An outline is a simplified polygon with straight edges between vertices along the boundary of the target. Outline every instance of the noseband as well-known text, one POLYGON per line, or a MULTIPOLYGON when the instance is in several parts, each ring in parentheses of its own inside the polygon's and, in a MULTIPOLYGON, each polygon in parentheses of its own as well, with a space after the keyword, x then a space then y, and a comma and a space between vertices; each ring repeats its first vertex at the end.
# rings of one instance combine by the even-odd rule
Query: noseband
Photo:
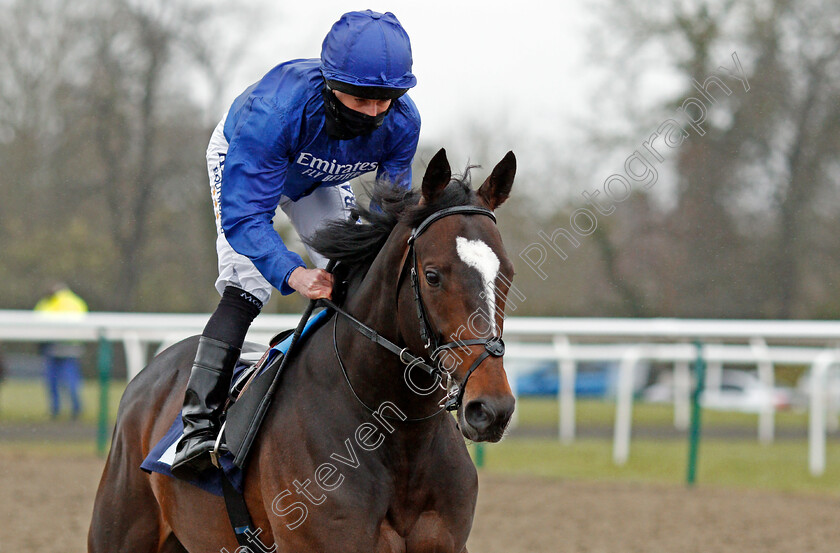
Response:
MULTIPOLYGON (((430 325, 420 290, 415 242, 434 222, 452 215, 484 215, 496 222, 493 212, 488 209, 477 206, 455 206, 437 211, 426 218, 413 230, 408 240, 408 251, 399 275, 405 274, 406 266, 410 264, 409 273, 420 329, 420 336, 427 351, 431 351, 432 365, 427 364, 422 356, 416 356, 388 340, 329 300, 320 300, 326 305, 345 317, 359 333, 398 356, 401 362, 408 366, 421 368, 437 381, 446 394, 440 403, 441 410, 453 411, 458 409, 462 402, 468 380, 472 374, 488 356, 499 357, 504 356, 505 346, 500 336, 483 339, 457 340, 442 344, 438 343, 437 335, 430 325), (481 345, 486 348, 471 365, 464 379, 460 384, 453 382, 450 372, 440 366, 441 353, 461 347, 481 345)), ((338 358, 347 379, 347 374, 339 355, 338 358)))

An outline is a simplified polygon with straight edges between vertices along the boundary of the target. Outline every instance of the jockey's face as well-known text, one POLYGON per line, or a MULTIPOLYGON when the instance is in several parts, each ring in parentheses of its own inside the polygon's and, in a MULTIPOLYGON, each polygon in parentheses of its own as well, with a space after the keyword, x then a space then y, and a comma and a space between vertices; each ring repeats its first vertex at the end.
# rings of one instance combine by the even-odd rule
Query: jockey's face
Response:
POLYGON ((345 106, 356 111, 372 117, 384 112, 390 107, 391 99, 371 99, 361 98, 336 90, 334 92, 336 98, 345 106))

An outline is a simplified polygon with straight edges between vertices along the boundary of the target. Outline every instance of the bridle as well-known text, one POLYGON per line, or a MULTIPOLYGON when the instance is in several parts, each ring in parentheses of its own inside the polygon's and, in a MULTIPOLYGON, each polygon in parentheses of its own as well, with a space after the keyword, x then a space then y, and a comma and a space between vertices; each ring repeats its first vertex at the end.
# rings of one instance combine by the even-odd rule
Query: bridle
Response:
POLYGON ((441 406, 450 411, 458 409, 461 404, 469 377, 488 356, 500 357, 504 355, 504 344, 500 336, 483 339, 457 340, 443 344, 438 343, 437 335, 432 329, 420 291, 418 264, 415 245, 416 239, 426 231, 434 222, 452 215, 480 215, 487 216, 496 224, 495 214, 488 209, 477 206, 456 206, 440 210, 432 214, 413 230, 408 240, 408 252, 406 258, 406 264, 410 263, 409 275, 420 327, 420 335, 426 349, 431 352, 438 373, 431 375, 438 378, 445 372, 447 382, 440 385, 447 391, 441 406), (450 372, 442 369, 439 362, 443 352, 460 347, 467 347, 481 344, 485 349, 473 363, 460 384, 453 383, 450 372))
MULTIPOLYGON (((432 364, 427 364, 424 357, 414 355, 405 348, 401 348, 366 325, 329 300, 320 300, 323 304, 345 317, 358 332, 368 339, 395 354, 404 365, 419 368, 427 372, 446 393, 439 404, 440 410, 429 416, 414 420, 425 420, 445 411, 455 411, 461 406, 469 378, 488 356, 503 357, 505 350, 504 343, 500 337, 493 336, 487 339, 456 340, 442 344, 438 343, 437 335, 430 325, 420 290, 417 255, 415 245, 417 238, 421 235, 436 221, 452 215, 479 215, 486 216, 496 222, 493 212, 488 209, 477 206, 454 206, 434 212, 421 222, 412 232, 408 239, 408 247, 400 273, 400 280, 397 285, 397 289, 408 266, 409 275, 420 328, 420 336, 427 351, 431 352, 432 364), (441 366, 440 361, 443 352, 457 348, 482 345, 486 349, 475 359, 461 383, 454 382, 450 372, 441 366)), ((359 398, 352 386, 338 351, 334 327, 334 342, 335 352, 345 377, 356 399, 369 410, 374 411, 359 398)))

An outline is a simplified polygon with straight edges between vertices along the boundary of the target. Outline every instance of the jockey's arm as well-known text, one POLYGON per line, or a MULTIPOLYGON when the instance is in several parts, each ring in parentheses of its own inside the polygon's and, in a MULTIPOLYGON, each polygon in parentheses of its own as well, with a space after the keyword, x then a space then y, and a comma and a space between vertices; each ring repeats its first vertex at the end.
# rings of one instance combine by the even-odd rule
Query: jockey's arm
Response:
POLYGON ((288 139, 271 106, 255 98, 250 107, 250 112, 242 123, 238 125, 231 139, 224 167, 224 184, 221 196, 221 222, 227 241, 236 252, 249 258, 269 283, 286 296, 296 290, 288 281, 293 271, 306 267, 301 257, 288 249, 273 227, 272 221, 284 189, 285 178, 289 163, 286 154, 288 139))

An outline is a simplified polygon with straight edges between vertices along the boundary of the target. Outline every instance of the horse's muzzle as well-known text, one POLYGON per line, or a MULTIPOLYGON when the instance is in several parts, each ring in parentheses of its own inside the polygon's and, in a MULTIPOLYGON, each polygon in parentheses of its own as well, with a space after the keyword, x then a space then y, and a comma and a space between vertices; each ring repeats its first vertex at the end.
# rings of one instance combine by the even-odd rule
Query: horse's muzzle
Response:
POLYGON ((462 420, 462 432, 466 438, 479 442, 497 442, 502 438, 509 423, 514 410, 515 400, 512 395, 497 397, 480 397, 467 402, 463 407, 462 420))

